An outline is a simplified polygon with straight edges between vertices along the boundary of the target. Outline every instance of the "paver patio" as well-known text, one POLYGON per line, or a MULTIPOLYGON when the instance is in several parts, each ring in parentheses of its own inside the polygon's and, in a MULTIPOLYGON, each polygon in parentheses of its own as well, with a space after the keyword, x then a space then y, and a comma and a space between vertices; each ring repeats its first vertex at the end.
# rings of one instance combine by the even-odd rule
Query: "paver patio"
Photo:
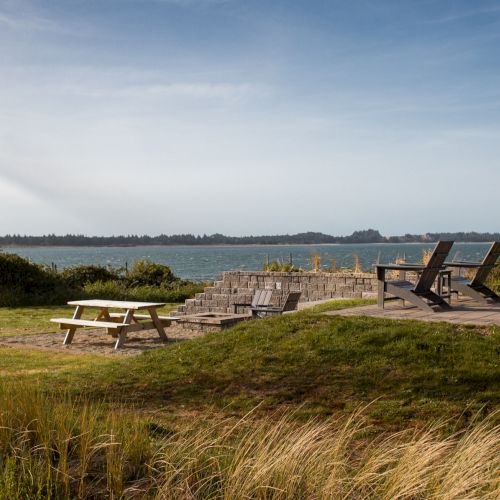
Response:
POLYGON ((335 311, 324 313, 329 315, 350 316, 366 316, 390 319, 408 319, 432 322, 444 321, 452 323, 478 325, 500 325, 500 303, 482 304, 466 298, 459 298, 461 299, 452 301, 452 309, 448 310, 441 310, 437 309, 432 313, 423 311, 415 306, 407 305, 403 308, 401 302, 397 301, 387 304, 383 310, 376 305, 370 305, 335 311))

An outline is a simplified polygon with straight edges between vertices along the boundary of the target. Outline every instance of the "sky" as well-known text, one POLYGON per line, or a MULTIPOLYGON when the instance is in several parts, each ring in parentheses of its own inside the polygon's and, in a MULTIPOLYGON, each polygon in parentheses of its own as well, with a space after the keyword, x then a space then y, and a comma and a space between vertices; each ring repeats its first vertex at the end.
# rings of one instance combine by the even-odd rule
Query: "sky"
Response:
POLYGON ((479 0, 0 0, 0 234, 210 234, 218 232, 230 235, 277 234, 317 231, 339 235, 372 227, 387 235, 448 231, 500 231, 500 0, 479 0))

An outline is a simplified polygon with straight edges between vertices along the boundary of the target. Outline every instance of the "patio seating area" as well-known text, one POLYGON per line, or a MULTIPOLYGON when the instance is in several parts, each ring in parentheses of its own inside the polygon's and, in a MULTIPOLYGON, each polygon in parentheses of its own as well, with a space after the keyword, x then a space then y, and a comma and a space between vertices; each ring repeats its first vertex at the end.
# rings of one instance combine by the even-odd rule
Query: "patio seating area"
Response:
POLYGON ((500 325, 500 303, 488 303, 478 302, 471 299, 461 297, 460 300, 454 300, 450 309, 438 309, 429 311, 425 311, 416 306, 402 307, 397 303, 388 304, 382 309, 375 304, 371 305, 339 310, 325 313, 329 315, 348 316, 364 316, 389 319, 401 319, 416 320, 430 322, 439 322, 443 321, 455 324, 460 324, 486 326, 500 325))

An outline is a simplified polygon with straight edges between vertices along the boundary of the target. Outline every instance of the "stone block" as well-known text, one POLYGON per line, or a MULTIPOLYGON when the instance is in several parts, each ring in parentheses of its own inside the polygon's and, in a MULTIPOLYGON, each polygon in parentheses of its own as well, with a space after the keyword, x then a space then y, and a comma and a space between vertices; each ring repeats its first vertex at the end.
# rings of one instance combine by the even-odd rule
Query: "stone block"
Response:
POLYGON ((339 292, 344 292, 353 291, 353 286, 351 285, 343 284, 339 284, 338 286, 337 284, 336 291, 339 292))

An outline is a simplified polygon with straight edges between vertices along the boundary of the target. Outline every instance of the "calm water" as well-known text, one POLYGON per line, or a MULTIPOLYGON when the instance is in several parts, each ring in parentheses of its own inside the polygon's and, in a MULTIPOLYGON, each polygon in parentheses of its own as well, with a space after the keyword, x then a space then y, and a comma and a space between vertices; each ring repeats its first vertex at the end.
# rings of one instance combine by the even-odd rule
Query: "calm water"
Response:
MULTIPOLYGON (((392 262, 398 257, 406 256, 407 262, 421 262, 423 250, 434 248, 434 244, 354 244, 350 245, 294 245, 272 246, 227 246, 187 247, 183 246, 169 247, 162 246, 146 247, 34 247, 4 248, 3 251, 15 253, 28 258, 33 262, 57 265, 58 269, 81 264, 93 264, 119 266, 130 265, 137 259, 147 258, 157 262, 169 265, 177 276, 185 279, 198 280, 213 280, 223 271, 236 270, 260 270, 268 258, 282 260, 288 263, 291 253, 294 265, 310 270, 312 253, 320 253, 322 267, 328 267, 334 258, 338 267, 353 267, 354 255, 358 256, 365 270, 371 270, 379 257, 382 263, 392 262)), ((486 243, 468 244, 454 244, 449 259, 480 260, 490 245, 486 243)))

